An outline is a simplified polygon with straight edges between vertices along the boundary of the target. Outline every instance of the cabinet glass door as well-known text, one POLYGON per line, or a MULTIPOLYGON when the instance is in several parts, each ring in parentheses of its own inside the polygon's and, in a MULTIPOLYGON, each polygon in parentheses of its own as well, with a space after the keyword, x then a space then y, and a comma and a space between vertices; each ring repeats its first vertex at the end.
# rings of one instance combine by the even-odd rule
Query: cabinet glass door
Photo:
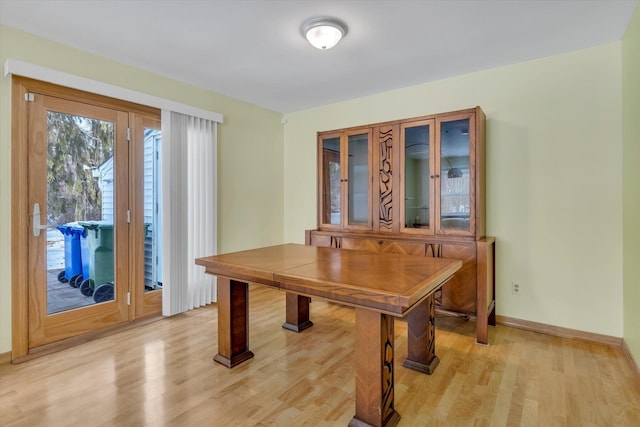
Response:
POLYGON ((341 221, 341 167, 340 162, 341 154, 341 139, 339 135, 335 136, 322 138, 321 143, 321 156, 322 160, 321 179, 321 195, 322 193, 321 220, 321 224, 340 225, 341 221))
POLYGON ((433 120, 405 124, 401 125, 401 165, 402 175, 401 214, 403 219, 402 230, 426 233, 432 233, 434 192, 432 182, 434 178, 433 141, 433 120))
POLYGON ((337 229, 343 228, 354 229, 371 229, 371 161, 372 157, 371 148, 371 130, 367 129, 319 135, 319 163, 320 173, 318 185, 318 190, 321 195, 319 202, 319 218, 321 226, 337 229))
POLYGON ((371 198, 371 176, 370 171, 371 167, 370 162, 371 157, 370 142, 370 132, 347 135, 347 144, 346 161, 348 173, 347 180, 348 204, 347 208, 348 216, 347 226, 354 226, 358 228, 370 226, 371 198))
POLYGON ((460 119, 461 120, 444 121, 440 123, 440 210, 440 229, 446 232, 447 230, 468 232, 472 229, 470 223, 471 215, 471 189, 472 181, 470 175, 471 168, 470 159, 471 146, 470 141, 470 118, 460 119))

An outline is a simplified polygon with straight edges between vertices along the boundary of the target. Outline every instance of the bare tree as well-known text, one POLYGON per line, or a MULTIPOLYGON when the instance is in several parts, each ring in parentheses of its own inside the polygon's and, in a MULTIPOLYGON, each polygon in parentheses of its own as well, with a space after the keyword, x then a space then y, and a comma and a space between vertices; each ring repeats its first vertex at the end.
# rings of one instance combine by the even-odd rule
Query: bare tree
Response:
POLYGON ((114 123, 56 112, 47 112, 47 180, 48 188, 47 201, 48 205, 47 218, 50 223, 58 224, 81 220, 101 220, 102 198, 97 179, 93 175, 93 171, 113 156, 114 138, 114 123))

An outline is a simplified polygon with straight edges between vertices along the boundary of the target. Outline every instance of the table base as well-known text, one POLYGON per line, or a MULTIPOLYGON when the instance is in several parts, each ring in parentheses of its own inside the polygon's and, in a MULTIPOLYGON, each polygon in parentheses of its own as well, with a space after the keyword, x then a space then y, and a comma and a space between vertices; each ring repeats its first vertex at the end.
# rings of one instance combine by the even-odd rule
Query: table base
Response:
POLYGON ((435 354, 435 301, 432 294, 419 303, 406 315, 408 326, 408 353, 407 358, 403 363, 404 367, 428 374, 432 374, 439 363, 439 359, 435 354))

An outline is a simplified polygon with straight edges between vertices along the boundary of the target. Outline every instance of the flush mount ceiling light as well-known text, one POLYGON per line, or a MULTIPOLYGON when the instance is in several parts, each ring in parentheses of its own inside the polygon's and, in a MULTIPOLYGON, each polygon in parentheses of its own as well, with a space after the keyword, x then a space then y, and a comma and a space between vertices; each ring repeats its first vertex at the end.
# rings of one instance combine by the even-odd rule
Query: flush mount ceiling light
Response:
POLYGON ((324 50, 330 49, 336 45, 347 32, 347 26, 342 22, 334 18, 328 18, 312 18, 304 22, 302 26, 302 33, 306 38, 310 44, 319 49, 324 50))

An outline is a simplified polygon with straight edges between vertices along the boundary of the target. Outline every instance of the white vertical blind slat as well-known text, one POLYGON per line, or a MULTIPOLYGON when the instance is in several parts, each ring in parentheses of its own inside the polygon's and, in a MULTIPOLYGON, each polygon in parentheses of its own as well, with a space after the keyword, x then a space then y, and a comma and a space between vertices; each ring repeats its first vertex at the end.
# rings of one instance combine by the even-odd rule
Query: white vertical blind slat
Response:
POLYGON ((217 124, 209 120, 163 111, 163 158, 167 160, 162 170, 170 169, 169 173, 163 174, 163 245, 164 249, 163 260, 164 278, 163 315, 172 315, 211 303, 216 299, 216 282, 215 277, 205 274, 203 268, 195 265, 195 258, 215 254, 217 234, 216 219, 216 140, 217 124), (165 114, 171 118, 165 121, 165 114), (168 123, 166 133, 164 123, 168 123))

